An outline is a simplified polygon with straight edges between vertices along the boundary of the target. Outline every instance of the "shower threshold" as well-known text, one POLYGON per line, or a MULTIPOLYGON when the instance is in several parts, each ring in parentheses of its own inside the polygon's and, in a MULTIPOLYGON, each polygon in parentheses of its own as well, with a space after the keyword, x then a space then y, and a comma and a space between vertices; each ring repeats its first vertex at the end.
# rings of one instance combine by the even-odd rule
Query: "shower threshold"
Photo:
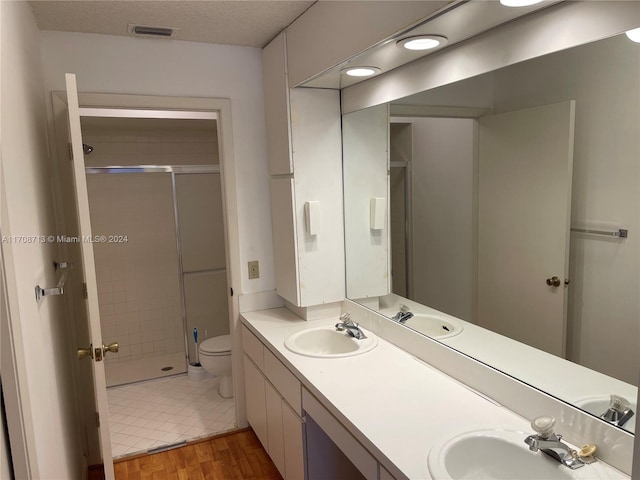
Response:
POLYGON ((132 360, 118 361, 114 361, 108 362, 105 366, 106 382, 108 387, 121 385, 186 373, 187 371, 185 355, 182 351, 174 354, 170 354, 132 360))

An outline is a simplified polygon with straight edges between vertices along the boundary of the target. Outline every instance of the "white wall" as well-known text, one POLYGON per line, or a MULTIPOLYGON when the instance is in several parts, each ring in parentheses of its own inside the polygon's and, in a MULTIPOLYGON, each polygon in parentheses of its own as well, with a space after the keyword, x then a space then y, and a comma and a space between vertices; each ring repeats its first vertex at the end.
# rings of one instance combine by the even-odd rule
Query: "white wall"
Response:
MULTIPOLYGON (((2 243, 2 251, 5 263, 10 318, 8 328, 14 340, 16 367, 21 373, 19 386, 24 408, 23 414, 30 419, 26 434, 30 449, 31 474, 36 478, 67 479, 82 478, 82 454, 71 362, 75 361, 75 346, 68 343, 65 309, 62 298, 51 297, 35 302, 34 285, 51 286, 56 283, 52 262, 58 258, 57 245, 44 243, 2 243)), ((51 187, 45 115, 44 86, 41 64, 40 35, 27 2, 1 2, 2 14, 2 88, 1 92, 3 200, 0 228, 4 236, 17 235, 56 234, 51 187)), ((6 415, 14 419, 19 413, 12 406, 6 415)), ((3 378, 7 366, 3 360, 3 378)))
POLYGON ((231 98, 237 184, 238 218, 241 266, 252 259, 260 262, 260 279, 248 280, 248 268, 242 268, 241 293, 249 293, 273 290, 275 286, 273 260, 263 92, 260 49, 167 40, 130 38, 117 36, 41 31, 42 56, 46 93, 64 90, 64 73, 77 74, 79 92, 231 98))
POLYGON ((392 122, 412 123, 413 152, 411 160, 411 193, 413 259, 412 264, 413 300, 468 321, 472 321, 472 290, 474 278, 473 253, 474 157, 474 121, 470 119, 393 117, 392 122))

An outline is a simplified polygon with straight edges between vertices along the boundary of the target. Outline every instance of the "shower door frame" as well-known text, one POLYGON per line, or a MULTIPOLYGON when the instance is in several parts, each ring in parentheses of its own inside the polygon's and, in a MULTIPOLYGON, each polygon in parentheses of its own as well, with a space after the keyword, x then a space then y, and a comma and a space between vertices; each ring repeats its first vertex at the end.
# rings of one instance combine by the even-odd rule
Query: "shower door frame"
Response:
MULTIPOLYGON (((232 337, 232 363, 235 398, 236 422, 239 428, 247 426, 242 363, 238 294, 241 290, 241 271, 239 245, 238 205, 231 112, 231 100, 227 98, 205 98, 92 93, 78 93, 79 103, 82 109, 93 108, 109 110, 116 115, 131 110, 152 112, 156 110, 173 112, 172 119, 187 114, 199 114, 216 113, 218 117, 217 128, 219 151, 227 276, 229 317, 230 330, 232 337)), ((95 417, 91 407, 92 400, 82 388, 93 383, 93 379, 86 376, 77 366, 75 374, 78 381, 76 404, 81 411, 82 431, 86 431, 87 435, 82 435, 87 459, 91 465, 101 460, 96 458, 95 441, 91 432, 95 425, 95 417)), ((67 101, 66 92, 52 92, 52 99, 55 128, 53 148, 57 156, 56 173, 68 162, 69 155, 67 131, 67 101)), ((55 187, 58 191, 57 196, 63 202, 65 178, 58 174, 58 178, 55 187)), ((83 342, 84 338, 77 338, 81 330, 77 332, 71 331, 72 342, 83 342)), ((60 218, 64 219, 66 213, 61 202, 57 207, 60 218)), ((72 317, 75 310, 69 298, 69 313, 72 317)), ((112 464, 112 458, 103 458, 106 470, 108 464, 112 464)), ((70 326, 76 321, 70 318, 70 326)), ((61 246, 66 250, 66 245, 61 246)))
MULTIPOLYGON (((183 165, 179 166, 169 165, 143 165, 121 166, 115 166, 85 167, 85 174, 93 174, 108 175, 127 174, 166 173, 170 175, 175 234, 176 250, 179 274, 179 283, 181 312, 184 340, 185 372, 179 373, 187 373, 189 362, 189 339, 185 285, 185 274, 227 273, 227 268, 209 269, 190 272, 185 272, 183 264, 181 242, 180 225, 176 184, 176 175, 185 174, 218 174, 222 183, 221 165, 183 165)), ((98 115, 100 109, 95 109, 98 115)), ((227 247, 225 244, 225 252, 227 247)))

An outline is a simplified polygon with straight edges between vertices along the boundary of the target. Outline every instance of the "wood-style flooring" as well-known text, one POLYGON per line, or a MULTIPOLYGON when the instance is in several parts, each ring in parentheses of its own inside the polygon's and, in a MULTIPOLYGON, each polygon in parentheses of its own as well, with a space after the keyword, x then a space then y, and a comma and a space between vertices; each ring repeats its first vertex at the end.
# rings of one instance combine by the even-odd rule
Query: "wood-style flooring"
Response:
POLYGON ((244 429, 190 444, 164 452, 122 460, 115 463, 115 480, 208 480, 212 479, 219 480, 231 479, 236 480, 256 479, 273 480, 282 480, 281 476, 251 429, 244 429))

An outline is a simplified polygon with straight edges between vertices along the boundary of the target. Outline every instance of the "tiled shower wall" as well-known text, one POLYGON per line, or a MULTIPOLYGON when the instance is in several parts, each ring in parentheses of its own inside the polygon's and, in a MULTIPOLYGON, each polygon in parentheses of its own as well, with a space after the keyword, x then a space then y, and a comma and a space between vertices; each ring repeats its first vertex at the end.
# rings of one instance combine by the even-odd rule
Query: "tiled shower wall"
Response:
POLYGON ((113 236, 126 235, 126 241, 94 243, 101 321, 105 343, 119 342, 120 353, 106 355, 106 361, 113 362, 184 351, 184 332, 181 311, 178 258, 176 248, 176 237, 170 173, 132 173, 128 174, 95 174, 87 176, 93 235, 113 236))

